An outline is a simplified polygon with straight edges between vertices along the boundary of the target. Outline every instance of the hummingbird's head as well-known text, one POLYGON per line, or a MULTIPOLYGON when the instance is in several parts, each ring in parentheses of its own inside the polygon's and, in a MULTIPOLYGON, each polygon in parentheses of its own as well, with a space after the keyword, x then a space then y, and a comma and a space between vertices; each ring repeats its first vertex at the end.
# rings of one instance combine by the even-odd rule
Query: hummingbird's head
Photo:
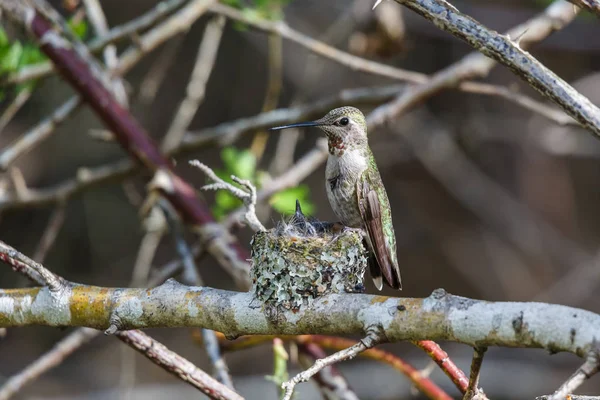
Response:
POLYGON ((347 106, 334 109, 318 120, 293 124, 271 128, 271 130, 276 130, 294 127, 307 127, 311 126, 318 127, 327 135, 330 154, 340 156, 346 151, 362 146, 367 145, 367 131, 366 120, 362 112, 358 108, 347 106))

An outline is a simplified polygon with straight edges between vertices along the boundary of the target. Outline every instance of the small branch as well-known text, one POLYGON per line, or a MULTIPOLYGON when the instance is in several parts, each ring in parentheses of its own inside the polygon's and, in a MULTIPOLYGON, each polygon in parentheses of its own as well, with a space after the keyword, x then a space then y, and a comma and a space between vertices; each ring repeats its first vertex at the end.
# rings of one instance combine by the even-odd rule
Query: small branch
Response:
MULTIPOLYGON (((87 12, 87 16, 95 30, 97 36, 102 37, 106 36, 108 34, 109 30, 105 15, 99 0, 83 0, 83 2, 87 12)), ((122 80, 118 77, 113 76, 111 80, 112 91, 119 103, 125 107, 128 105, 128 98, 126 90, 122 80)), ((110 44, 105 47, 103 51, 104 60, 107 69, 111 70, 117 67, 118 63, 117 49, 115 45, 110 44)))
POLYGON ((368 331, 367 336, 358 343, 348 348, 321 359, 316 360, 313 366, 300 373, 290 380, 282 384, 282 388, 285 389, 285 393, 284 400, 291 400, 295 387, 298 383, 305 382, 320 371, 326 367, 341 361, 354 358, 359 354, 364 351, 371 348, 384 341, 384 336, 375 329, 373 329, 368 331))
POLYGON ((7 379, 0 388, 0 400, 7 400, 17 393, 28 383, 36 379, 44 373, 62 363, 64 359, 78 349, 84 344, 88 342, 99 334, 98 330, 87 328, 81 328, 71 333, 56 344, 52 348, 21 371, 7 379))
MULTIPOLYGON (((360 400, 354 392, 346 379, 334 365, 329 365, 317 373, 313 378, 320 388, 324 398, 328 399, 345 400, 360 400)), ((315 362, 315 360, 326 358, 327 354, 315 343, 308 343, 306 344, 299 344, 300 362, 309 366, 315 362)))
POLYGON ((0 134, 2 132, 18 112, 27 102, 30 99, 33 92, 33 87, 28 87, 20 90, 17 95, 8 107, 4 111, 0 117, 0 134))
POLYGON ((413 344, 422 349, 423 349, 451 380, 455 385, 463 394, 467 391, 469 380, 461 369, 453 362, 445 351, 435 342, 431 340, 421 340, 419 341, 414 341, 413 344))
POLYGON ((119 65, 113 72, 118 75, 123 75, 139 62, 141 58, 175 35, 185 31, 206 12, 209 6, 217 0, 190 0, 182 8, 172 15, 159 25, 136 40, 136 43, 121 54, 119 65))
POLYGON ((596 16, 600 17, 600 1, 598 0, 568 0, 573 4, 590 12, 596 14, 596 16))
POLYGON ((225 23, 225 18, 221 16, 217 16, 210 21, 205 28, 204 35, 199 47, 195 63, 190 80, 187 86, 185 99, 181 102, 177 110, 170 126, 164 138, 162 147, 165 152, 171 151, 179 146, 192 120, 204 98, 207 84, 215 63, 225 23))
POLYGON ((516 74, 544 96, 549 98, 564 109, 569 114, 578 121, 592 133, 600 138, 600 109, 566 82, 528 53, 523 50, 511 39, 488 29, 473 19, 461 13, 454 7, 444 0, 395 0, 431 21, 438 27, 469 43, 473 47, 487 56, 507 66, 516 74))
POLYGON ((231 400, 244 400, 241 396, 226 386, 220 383, 198 368, 191 362, 177 354, 171 351, 165 346, 138 330, 129 330, 131 331, 119 332, 116 334, 118 338, 139 352, 153 362, 182 380, 194 386, 212 399, 231 400))
MULTIPOLYGON (((317 169, 327 158, 328 153, 326 139, 319 139, 316 146, 299 160, 283 174, 266 183, 257 194, 257 202, 261 202, 265 201, 278 192, 288 188, 296 186, 317 169)), ((237 222, 244 216, 245 212, 244 208, 240 207, 229 215, 223 224, 229 228, 237 222)))
POLYGON ((82 103, 78 96, 73 96, 62 105, 52 112, 52 114, 42 120, 32 128, 20 136, 0 153, 0 171, 5 171, 21 156, 25 154, 37 145, 50 136, 55 129, 77 110, 82 103))
POLYGON ((63 287, 63 285, 59 278, 40 264, 31 259, 0 240, 0 259, 11 266, 16 271, 22 274, 32 281, 40 285, 47 286, 51 292, 59 292, 63 287))
POLYGON ((485 352, 486 352, 487 348, 476 347, 474 350, 474 353, 471 365, 470 375, 469 382, 466 392, 463 398, 465 400, 483 400, 487 398, 481 389, 479 389, 479 382, 480 372, 485 352))
POLYGON ((237 177, 232 175, 231 178, 234 182, 242 186, 246 189, 245 191, 231 184, 226 182, 217 176, 212 169, 196 160, 193 160, 188 163, 198 168, 210 179, 216 183, 206 185, 201 189, 206 190, 227 190, 236 197, 243 201, 246 208, 245 218, 251 228, 255 231, 266 231, 266 229, 259 220, 256 214, 256 208, 257 196, 256 189, 249 180, 242 180, 237 177))
POLYGON ((59 204, 52 213, 42 236, 34 253, 33 259, 40 263, 43 263, 49 250, 51 249, 64 223, 66 212, 65 204, 59 204))
POLYGON ((214 373, 219 381, 228 387, 233 389, 234 387, 232 379, 227 365, 221 353, 217 337, 215 332, 207 329, 203 329, 202 332, 204 345, 208 356, 214 368, 214 373))
POLYGON ((565 400, 569 394, 574 392, 581 384, 599 371, 600 367, 600 354, 596 342, 590 351, 583 365, 577 369, 577 371, 562 384, 556 392, 549 396, 549 400, 565 400))

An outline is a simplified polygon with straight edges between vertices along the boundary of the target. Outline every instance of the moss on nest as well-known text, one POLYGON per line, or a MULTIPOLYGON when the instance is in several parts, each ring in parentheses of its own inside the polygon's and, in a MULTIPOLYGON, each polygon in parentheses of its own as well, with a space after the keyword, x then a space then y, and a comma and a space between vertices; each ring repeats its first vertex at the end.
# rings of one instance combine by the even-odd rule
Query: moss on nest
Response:
POLYGON ((281 222, 276 228, 255 234, 252 240, 252 262, 251 277, 253 281, 253 290, 257 299, 263 303, 280 309, 297 310, 303 305, 309 305, 315 298, 329 293, 358 292, 364 291, 363 279, 367 264, 367 253, 363 243, 362 235, 357 230, 339 230, 332 224, 309 219, 303 215, 297 202, 297 212, 289 221, 281 222))

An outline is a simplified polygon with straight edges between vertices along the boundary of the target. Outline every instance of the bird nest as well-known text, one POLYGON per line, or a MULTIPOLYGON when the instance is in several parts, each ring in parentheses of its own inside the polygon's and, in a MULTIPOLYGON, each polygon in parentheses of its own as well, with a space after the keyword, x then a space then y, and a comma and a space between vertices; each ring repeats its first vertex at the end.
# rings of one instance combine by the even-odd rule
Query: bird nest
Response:
POLYGON ((278 226, 270 230, 256 233, 252 240, 252 262, 251 277, 256 298, 264 304, 287 310, 297 310, 304 305, 310 305, 314 299, 329 293, 364 292, 363 278, 367 265, 367 253, 361 233, 357 230, 343 229, 337 224, 326 223, 305 217, 297 202, 296 213, 290 220, 281 222, 278 226))

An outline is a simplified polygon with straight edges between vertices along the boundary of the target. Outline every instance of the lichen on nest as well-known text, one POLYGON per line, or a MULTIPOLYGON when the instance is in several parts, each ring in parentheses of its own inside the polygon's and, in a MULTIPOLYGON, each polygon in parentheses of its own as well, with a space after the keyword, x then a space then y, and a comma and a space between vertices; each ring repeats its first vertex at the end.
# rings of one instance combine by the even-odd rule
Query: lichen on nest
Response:
POLYGON ((364 292, 363 279, 367 264, 367 253, 363 243, 362 235, 357 230, 340 229, 336 224, 328 223, 304 217, 297 201, 295 215, 287 221, 282 221, 274 229, 256 233, 251 242, 253 290, 257 299, 264 304, 287 310, 297 310, 304 305, 310 305, 315 298, 329 293, 364 292))

